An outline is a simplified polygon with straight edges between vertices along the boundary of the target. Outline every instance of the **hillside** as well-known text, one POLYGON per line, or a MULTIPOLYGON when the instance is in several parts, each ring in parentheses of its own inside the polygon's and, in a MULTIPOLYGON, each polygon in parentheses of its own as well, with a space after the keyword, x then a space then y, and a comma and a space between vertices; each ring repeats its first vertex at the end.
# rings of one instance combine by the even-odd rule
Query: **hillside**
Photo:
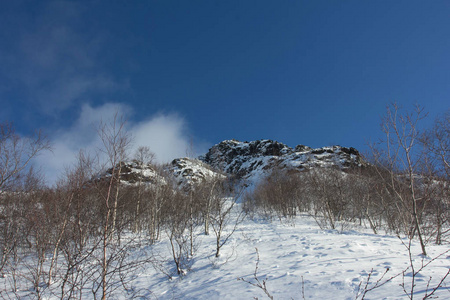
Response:
POLYGON ((430 201, 418 203, 421 210, 420 228, 426 240, 426 254, 417 234, 411 232, 411 190, 405 178, 394 173, 388 176, 379 169, 368 167, 356 149, 337 146, 314 149, 302 145, 291 148, 281 143, 268 140, 245 142, 230 140, 215 145, 200 158, 179 158, 166 165, 155 165, 141 161, 121 162, 108 170, 97 173, 83 165, 70 173, 67 180, 53 190, 37 189, 30 193, 2 193, 1 226, 0 298, 5 299, 317 299, 392 299, 449 297, 450 256, 446 186, 434 181, 422 181, 413 195, 430 201))

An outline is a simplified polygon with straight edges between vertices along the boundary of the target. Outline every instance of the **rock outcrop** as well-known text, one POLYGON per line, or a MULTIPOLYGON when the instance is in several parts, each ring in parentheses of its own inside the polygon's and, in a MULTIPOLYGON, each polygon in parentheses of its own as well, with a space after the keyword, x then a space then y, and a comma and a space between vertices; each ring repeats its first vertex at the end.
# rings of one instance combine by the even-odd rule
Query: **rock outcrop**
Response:
POLYGON ((226 140, 212 147, 205 155, 200 157, 202 161, 216 169, 246 179, 258 178, 269 170, 275 167, 282 168, 292 169, 300 171, 318 167, 337 167, 341 169, 365 165, 357 149, 338 146, 325 147, 321 148, 313 149, 307 146, 299 145, 293 148, 279 142, 270 140, 260 140, 249 142, 242 142, 234 140, 226 140))

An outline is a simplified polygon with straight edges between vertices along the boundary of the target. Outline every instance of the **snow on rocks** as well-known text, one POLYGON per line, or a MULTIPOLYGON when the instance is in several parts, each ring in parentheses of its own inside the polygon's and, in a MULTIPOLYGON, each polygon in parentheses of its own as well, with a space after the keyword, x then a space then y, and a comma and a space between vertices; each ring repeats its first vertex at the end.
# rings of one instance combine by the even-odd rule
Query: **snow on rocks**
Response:
POLYGON ((169 173, 173 174, 176 181, 179 186, 191 186, 194 184, 210 179, 217 177, 224 178, 225 176, 223 174, 213 170, 210 166, 203 162, 197 159, 183 158, 179 158, 172 161, 171 163, 166 169, 169 173))
POLYGON ((226 140, 214 146, 204 155, 199 158, 201 160, 212 166, 212 167, 248 180, 252 181, 263 176, 270 170, 276 167, 291 169, 302 170, 318 167, 331 167, 335 166, 343 169, 355 166, 362 166, 364 163, 357 149, 338 146, 326 147, 314 149, 300 144, 293 149, 279 142, 270 140, 260 140, 249 142, 242 142, 234 140, 226 140))

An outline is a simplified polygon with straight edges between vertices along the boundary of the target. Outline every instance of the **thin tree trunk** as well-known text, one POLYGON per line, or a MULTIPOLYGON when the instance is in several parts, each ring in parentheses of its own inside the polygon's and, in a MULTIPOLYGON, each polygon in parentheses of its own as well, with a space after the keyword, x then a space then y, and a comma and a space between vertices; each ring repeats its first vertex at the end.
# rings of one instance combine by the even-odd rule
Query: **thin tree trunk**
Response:
MULTIPOLYGON (((116 224, 117 212, 119 193, 120 179, 120 175, 122 166, 122 162, 119 162, 119 167, 117 173, 117 177, 116 190, 114 202, 113 210, 112 229, 111 227, 113 234, 116 228, 116 224)), ((111 237, 113 237, 112 234, 111 237)))

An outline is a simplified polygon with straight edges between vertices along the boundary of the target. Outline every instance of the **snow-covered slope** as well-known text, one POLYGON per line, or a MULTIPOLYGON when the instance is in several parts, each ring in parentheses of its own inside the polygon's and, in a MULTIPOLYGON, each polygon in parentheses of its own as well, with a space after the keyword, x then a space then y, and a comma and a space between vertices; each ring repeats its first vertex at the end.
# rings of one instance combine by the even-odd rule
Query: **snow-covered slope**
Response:
POLYGON ((242 178, 249 179, 257 178, 271 169, 275 167, 302 170, 318 167, 337 167, 343 169, 356 166, 362 166, 364 163, 357 149, 338 146, 325 147, 321 148, 313 149, 307 146, 299 145, 294 148, 289 147, 284 144, 270 140, 260 140, 249 142, 242 142, 234 140, 226 140, 212 147, 205 155, 200 157, 201 160, 217 169, 242 178))
MULTIPOLYGON (((246 218, 222 248, 220 258, 215 258, 215 234, 205 235, 202 228, 197 228, 195 235, 195 253, 186 257, 188 267, 184 276, 177 275, 167 231, 163 231, 160 240, 151 246, 133 247, 127 259, 147 258, 149 262, 119 274, 122 280, 108 282, 114 286, 108 299, 250 299, 270 299, 258 285, 264 282, 267 293, 277 299, 407 299, 412 290, 414 299, 421 299, 432 291, 446 275, 450 267, 449 245, 435 245, 430 243, 427 247, 428 257, 422 257, 419 242, 411 241, 411 257, 406 247, 410 242, 391 235, 376 235, 356 224, 344 224, 347 229, 342 231, 321 229, 311 216, 299 215, 294 218, 282 221, 246 218), (362 297, 366 289, 368 293, 362 297)), ((0 276, 0 295, 2 299, 37 299, 32 280, 25 275, 32 274, 23 269, 17 270, 14 278, 10 273, 0 276), (17 280, 19 289, 12 289, 17 280)), ((42 281, 39 296, 43 299, 58 299, 58 281, 50 288, 42 281)), ((449 280, 445 279, 432 298, 450 299, 449 280)), ((94 299, 89 277, 84 286, 82 299, 94 299)), ((34 265, 31 255, 25 258, 31 272, 34 265)), ((239 214, 241 207, 238 203, 232 215, 232 220, 239 214)), ((224 229, 228 234, 233 228, 232 222, 224 229)), ((149 240, 143 235, 143 240, 149 240)))
MULTIPOLYGON (((321 230, 312 217, 301 214, 288 222, 246 219, 225 245, 219 258, 215 258, 215 234, 207 236, 200 232, 196 236, 197 250, 191 260, 191 267, 184 277, 178 277, 170 253, 170 245, 166 237, 157 243, 152 250, 142 249, 143 253, 157 254, 161 262, 159 271, 150 267, 136 275, 135 289, 148 290, 143 298, 152 299, 269 299, 262 289, 237 279, 241 278, 255 284, 259 284, 254 277, 256 265, 256 274, 261 283, 265 279, 267 291, 276 299, 362 299, 362 293, 359 289, 364 290, 368 279, 367 289, 372 289, 378 282, 386 284, 367 293, 363 299, 409 299, 400 285, 404 282, 406 291, 411 292, 412 274, 408 251, 403 243, 408 244, 408 240, 401 240, 395 236, 381 234, 376 236, 368 230, 358 225, 347 224, 347 231, 321 230), (160 270, 173 275, 171 280, 160 270)), ((444 276, 450 266, 450 253, 445 253, 448 249, 448 245, 428 245, 429 257, 422 257, 419 243, 413 241, 411 247, 411 259, 416 271, 424 264, 431 263, 415 276, 414 298, 422 299, 426 292, 429 279, 428 294, 444 276)), ((435 292, 439 299, 449 299, 450 291, 444 287, 435 292)))

